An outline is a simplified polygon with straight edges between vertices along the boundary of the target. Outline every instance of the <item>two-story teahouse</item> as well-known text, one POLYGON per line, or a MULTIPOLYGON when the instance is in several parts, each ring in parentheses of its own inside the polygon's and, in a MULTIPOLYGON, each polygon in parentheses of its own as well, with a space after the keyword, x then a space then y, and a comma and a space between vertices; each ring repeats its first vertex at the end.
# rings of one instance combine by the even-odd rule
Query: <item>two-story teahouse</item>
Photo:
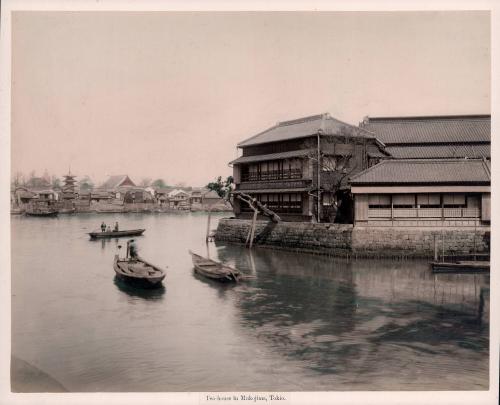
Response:
POLYGON ((490 185, 491 181, 490 158, 490 146, 491 132, 489 115, 463 116, 366 118, 359 126, 375 134, 386 146, 386 150, 391 153, 393 159, 384 161, 350 178, 351 189, 355 202, 354 225, 359 226, 469 226, 488 225, 490 221, 490 185))
MULTIPOLYGON (((236 190, 251 195, 275 212, 285 221, 308 221, 312 220, 329 221, 340 220, 349 221, 353 205, 348 201, 349 195, 347 184, 348 177, 362 171, 375 164, 382 158, 387 156, 383 144, 375 136, 364 129, 340 121, 327 114, 322 114, 279 123, 260 133, 239 143, 237 147, 242 150, 242 156, 231 162, 233 166, 233 174, 236 190)), ((251 210, 245 203, 235 200, 234 205, 235 215, 240 218, 250 217, 251 210)))

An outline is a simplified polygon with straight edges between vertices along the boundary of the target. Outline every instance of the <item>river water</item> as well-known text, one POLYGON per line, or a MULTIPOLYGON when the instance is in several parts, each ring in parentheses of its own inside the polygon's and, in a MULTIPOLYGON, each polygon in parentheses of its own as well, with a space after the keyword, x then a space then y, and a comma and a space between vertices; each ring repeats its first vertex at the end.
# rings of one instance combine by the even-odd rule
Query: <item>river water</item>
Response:
MULTIPOLYGON (((397 390, 488 390, 489 302, 489 277, 482 275, 431 275, 427 262, 358 260, 352 261, 259 248, 250 251, 240 246, 204 244, 207 220, 204 213, 181 213, 177 214, 86 214, 62 216, 51 219, 12 217, 12 354, 48 374, 70 391, 272 391, 397 390), (109 224, 119 221, 121 229, 146 228, 144 236, 138 238, 139 254, 167 271, 164 290, 147 291, 134 289, 115 280, 112 264, 118 244, 127 240, 90 241, 86 233, 98 228, 102 220, 109 224), (222 285, 194 276, 188 249, 232 265, 256 278, 236 285, 222 285)), ((212 229, 221 215, 212 216, 212 229)))

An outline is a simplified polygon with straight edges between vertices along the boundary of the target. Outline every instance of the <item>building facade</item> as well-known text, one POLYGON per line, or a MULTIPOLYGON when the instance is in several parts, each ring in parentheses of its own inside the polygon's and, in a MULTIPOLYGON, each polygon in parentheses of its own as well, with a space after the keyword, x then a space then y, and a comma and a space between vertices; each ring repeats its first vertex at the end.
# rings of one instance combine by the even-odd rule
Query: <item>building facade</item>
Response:
POLYGON ((360 174, 351 177, 350 182, 355 207, 354 224, 360 226, 454 226, 460 227, 490 225, 491 201, 490 193, 491 179, 490 158, 491 128, 489 115, 468 115, 464 116, 399 117, 366 118, 359 126, 372 133, 386 145, 386 151, 391 154, 391 160, 385 160, 360 174))
MULTIPOLYGON (((328 114, 322 114, 280 123, 238 144, 238 148, 242 149, 242 156, 232 162, 235 191, 249 194, 278 214, 284 221, 327 221, 332 222, 339 217, 349 217, 348 176, 358 173, 375 164, 388 155, 384 150, 384 145, 366 130, 345 123, 333 118, 328 114)), ((242 218, 249 217, 252 212, 248 205, 236 199, 234 203, 235 216, 242 218)))
POLYGON ((491 208, 490 197, 491 170, 489 161, 485 159, 397 159, 386 160, 351 178, 351 191, 354 196, 355 209, 354 222, 355 226, 456 226, 463 227, 489 225, 491 208))

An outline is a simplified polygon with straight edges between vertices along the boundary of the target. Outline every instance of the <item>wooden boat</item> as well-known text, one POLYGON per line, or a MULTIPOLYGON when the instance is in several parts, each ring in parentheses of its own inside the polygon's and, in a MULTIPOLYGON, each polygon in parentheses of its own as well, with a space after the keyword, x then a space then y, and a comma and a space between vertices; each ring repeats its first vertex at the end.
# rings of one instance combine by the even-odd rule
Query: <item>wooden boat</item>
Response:
POLYGON ((40 209, 36 208, 38 209, 28 209, 25 211, 25 215, 29 216, 42 217, 55 217, 60 213, 56 210, 46 209, 40 209))
POLYGON ((132 258, 119 258, 119 255, 115 255, 113 267, 117 277, 128 283, 145 288, 153 288, 162 286, 162 282, 165 277, 165 272, 156 266, 149 263, 140 257, 132 258))
POLYGON ((219 281, 224 282, 236 282, 242 277, 241 273, 237 270, 233 268, 207 258, 205 258, 190 251, 189 252, 192 257, 192 261, 194 266, 195 272, 208 278, 219 281))
POLYGON ((457 262, 431 262, 431 265, 433 273, 490 273, 490 261, 459 261, 457 262))
POLYGON ((145 231, 145 229, 136 229, 134 230, 111 231, 99 232, 97 231, 88 233, 91 239, 112 238, 124 237, 133 236, 138 236, 142 235, 145 231))

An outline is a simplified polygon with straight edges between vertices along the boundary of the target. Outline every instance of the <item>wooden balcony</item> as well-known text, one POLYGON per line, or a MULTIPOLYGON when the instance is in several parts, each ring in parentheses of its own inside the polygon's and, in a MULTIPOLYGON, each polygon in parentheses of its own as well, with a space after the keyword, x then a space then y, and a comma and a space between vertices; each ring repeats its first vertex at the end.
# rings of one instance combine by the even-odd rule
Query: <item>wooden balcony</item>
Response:
POLYGON ((286 170, 277 170, 262 172, 251 172, 242 174, 242 182, 252 181, 268 181, 279 180, 298 179, 302 179, 302 169, 290 169, 286 170))
POLYGON ((301 179, 303 180, 286 180, 264 181, 248 181, 240 183, 237 187, 237 190, 243 191, 264 190, 268 190, 271 192, 283 190, 291 192, 296 189, 298 193, 306 190, 310 188, 311 184, 311 180, 301 179))

